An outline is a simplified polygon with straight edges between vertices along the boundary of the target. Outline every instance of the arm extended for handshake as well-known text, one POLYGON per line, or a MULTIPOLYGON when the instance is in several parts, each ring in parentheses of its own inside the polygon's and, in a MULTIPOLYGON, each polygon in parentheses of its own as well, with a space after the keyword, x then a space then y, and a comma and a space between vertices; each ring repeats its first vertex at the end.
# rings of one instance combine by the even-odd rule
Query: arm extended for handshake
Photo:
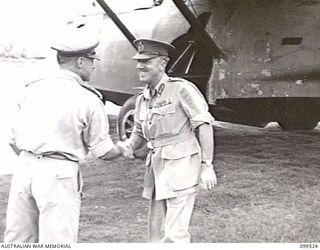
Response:
POLYGON ((134 160, 132 159, 139 158, 144 159, 146 156, 148 151, 146 146, 145 139, 137 134, 133 133, 129 139, 123 142, 124 141, 119 141, 114 145, 112 149, 107 152, 107 153, 100 157, 99 158, 103 160, 112 160, 120 156, 123 156, 124 158, 134 160))
MULTIPOLYGON (((129 139, 123 142, 118 140, 117 145, 123 156, 127 159, 141 158, 145 158, 147 151, 145 140, 140 134, 133 133, 129 139)), ((214 136, 214 132, 212 127, 209 123, 204 123, 198 127, 198 139, 201 149, 201 157, 202 161, 209 162, 213 161, 214 146, 214 142, 213 140, 214 136)), ((212 164, 202 163, 200 175, 199 179, 201 188, 208 190, 212 189, 217 183, 216 175, 212 164)))
POLYGON ((127 140, 123 142, 124 141, 119 141, 118 140, 117 145, 122 153, 123 156, 127 159, 132 159, 136 158, 145 159, 146 155, 147 155, 148 151, 146 144, 146 140, 141 136, 139 134, 133 133, 132 133, 131 137, 127 140))

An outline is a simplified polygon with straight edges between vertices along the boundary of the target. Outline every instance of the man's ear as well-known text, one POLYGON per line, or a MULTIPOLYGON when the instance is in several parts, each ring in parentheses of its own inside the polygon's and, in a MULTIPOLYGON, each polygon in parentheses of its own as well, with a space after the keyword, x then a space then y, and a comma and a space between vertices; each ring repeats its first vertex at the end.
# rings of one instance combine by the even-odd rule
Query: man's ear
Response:
POLYGON ((161 64, 160 64, 162 69, 165 70, 167 65, 167 61, 164 59, 162 59, 161 64))
POLYGON ((78 68, 82 68, 83 62, 84 57, 83 59, 83 57, 79 57, 77 60, 77 66, 78 68))

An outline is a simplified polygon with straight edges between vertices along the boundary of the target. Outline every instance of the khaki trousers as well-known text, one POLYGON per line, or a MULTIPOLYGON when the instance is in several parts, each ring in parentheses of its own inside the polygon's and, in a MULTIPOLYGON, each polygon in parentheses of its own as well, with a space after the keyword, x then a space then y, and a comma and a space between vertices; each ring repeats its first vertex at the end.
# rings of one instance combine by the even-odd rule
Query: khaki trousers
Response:
POLYGON ((177 197, 161 200, 154 200, 154 196, 150 201, 148 219, 148 242, 164 242, 189 243, 191 238, 188 230, 191 217, 195 201, 196 193, 193 193, 177 197))
POLYGON ((80 204, 81 182, 79 176, 79 167, 78 163, 70 161, 44 157, 39 159, 35 156, 24 152, 19 157, 19 163, 11 181, 11 188, 9 196, 6 218, 6 228, 4 238, 4 242, 11 243, 31 243, 35 242, 56 243, 70 243, 77 242, 78 234, 80 211, 80 204))

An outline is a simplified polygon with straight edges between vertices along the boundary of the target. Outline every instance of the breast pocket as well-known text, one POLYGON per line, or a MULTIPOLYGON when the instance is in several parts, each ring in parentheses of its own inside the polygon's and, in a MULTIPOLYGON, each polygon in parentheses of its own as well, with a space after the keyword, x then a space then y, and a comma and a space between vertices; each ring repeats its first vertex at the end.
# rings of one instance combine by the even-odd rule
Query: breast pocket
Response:
POLYGON ((153 108, 152 113, 152 120, 155 125, 156 123, 157 129, 157 135, 172 135, 176 134, 180 131, 180 127, 179 125, 181 122, 179 116, 177 112, 177 108, 175 102, 158 108, 153 108))

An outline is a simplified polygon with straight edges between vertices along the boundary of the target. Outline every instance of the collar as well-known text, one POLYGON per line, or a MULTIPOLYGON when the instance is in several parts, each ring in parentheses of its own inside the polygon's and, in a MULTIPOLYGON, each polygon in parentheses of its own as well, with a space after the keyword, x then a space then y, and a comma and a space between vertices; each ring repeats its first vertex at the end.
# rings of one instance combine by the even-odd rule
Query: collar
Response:
POLYGON ((156 95, 161 96, 162 93, 164 89, 166 84, 169 80, 169 76, 166 74, 164 74, 164 75, 154 89, 151 89, 147 84, 143 92, 143 95, 145 99, 149 99, 149 100, 154 96, 156 95))
POLYGON ((94 93, 95 94, 102 100, 103 98, 102 94, 97 90, 88 84, 87 82, 83 81, 81 77, 77 74, 71 71, 63 69, 60 69, 60 76, 64 78, 66 78, 77 81, 81 86, 94 93))
POLYGON ((76 80, 78 83, 82 85, 84 82, 81 78, 80 76, 73 72, 69 70, 63 69, 59 69, 58 73, 56 77, 68 78, 72 80, 76 80))

